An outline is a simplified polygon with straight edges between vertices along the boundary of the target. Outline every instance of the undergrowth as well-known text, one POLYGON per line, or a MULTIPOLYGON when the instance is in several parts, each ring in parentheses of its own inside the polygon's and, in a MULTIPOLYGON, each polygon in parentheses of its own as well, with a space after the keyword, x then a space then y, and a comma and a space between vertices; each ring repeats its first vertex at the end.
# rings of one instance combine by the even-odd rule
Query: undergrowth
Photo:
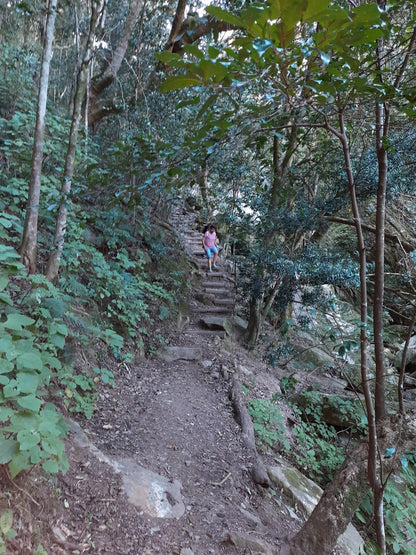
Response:
MULTIPOLYGON (((117 377, 106 368, 106 356, 123 363, 134 356, 125 349, 126 343, 135 344, 135 349, 152 355, 164 340, 162 335, 151 331, 156 324, 175 315, 176 298, 185 298, 188 285, 173 241, 149 216, 150 201, 141 196, 138 203, 131 207, 119 199, 102 190, 102 179, 107 169, 97 162, 99 147, 89 140, 88 149, 81 150, 71 193, 67 199, 68 219, 59 280, 53 285, 40 273, 27 276, 17 251, 22 235, 30 174, 30 145, 35 113, 29 109, 25 114, 16 110, 10 121, 0 117, 1 140, 0 191, 0 386, 0 464, 7 464, 12 477, 38 463, 48 472, 67 471, 68 465, 63 442, 68 428, 56 406, 91 417, 97 398, 97 385, 112 386, 117 377), (75 351, 91 344, 96 346, 99 359, 95 365, 81 365, 76 362, 75 351)), ((48 116, 46 124, 45 150, 49 153, 43 168, 41 200, 39 207, 38 268, 44 271, 53 233, 69 121, 58 116, 48 116)))

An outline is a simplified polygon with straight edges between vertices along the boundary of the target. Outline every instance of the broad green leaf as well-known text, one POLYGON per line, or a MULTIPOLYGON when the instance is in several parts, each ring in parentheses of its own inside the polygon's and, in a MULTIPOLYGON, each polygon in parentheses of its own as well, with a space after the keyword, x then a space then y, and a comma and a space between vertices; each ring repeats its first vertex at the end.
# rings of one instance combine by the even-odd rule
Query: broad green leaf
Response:
POLYGON ((32 352, 25 353, 21 354, 16 357, 16 365, 19 370, 25 369, 32 370, 41 370, 43 367, 43 363, 40 354, 33 349, 32 352))
POLYGON ((212 46, 208 46, 207 52, 210 59, 215 59, 219 56, 220 52, 221 51, 212 46))
MULTIPOLYGON (((3 374, 11 372, 13 370, 14 366, 11 362, 3 358, 0 358, 0 374, 3 374)), ((0 340, 0 343, 2 343, 2 346, 0 346, 0 353, 3 352, 7 352, 7 345, 5 349, 4 347, 9 342, 0 340)))
POLYGON ((7 219, 2 216, 0 216, 0 225, 8 229, 8 228, 12 227, 12 223, 11 221, 7 219))
POLYGON ((7 320, 4 324, 5 327, 9 329, 18 331, 22 330, 22 327, 32 325, 35 321, 35 320, 22 314, 14 313, 8 315, 7 320))
POLYGON ((206 6, 206 12, 211 15, 215 16, 219 20, 229 23, 234 26, 239 27, 243 27, 241 18, 221 8, 213 6, 206 6))
POLYGON ((30 465, 28 452, 24 451, 20 452, 15 456, 12 459, 9 463, 9 467, 11 474, 12 478, 16 477, 21 471, 29 467, 30 465))
POLYGON ((0 244, 0 262, 13 261, 15 261, 20 260, 20 256, 12 247, 4 245, 5 244, 0 244))
POLYGON ((18 412, 14 411, 11 417, 10 425, 6 427, 6 431, 10 431, 14 433, 22 430, 33 429, 37 429, 39 421, 39 416, 29 412, 18 412))
POLYGON ((13 379, 9 381, 9 382, 3 389, 3 393, 5 397, 6 398, 13 397, 19 394, 19 392, 17 388, 17 379, 13 379))
POLYGON ((16 378, 20 391, 27 394, 31 393, 35 393, 38 387, 39 383, 39 375, 34 373, 24 372, 19 372, 16 378))
POLYGON ((59 467, 58 462, 54 459, 49 459, 42 464, 42 466, 45 471, 49 473, 57 473, 59 469, 59 467))
POLYGON ((319 20, 318 16, 323 12, 328 9, 329 1, 327 0, 308 0, 306 7, 303 11, 302 20, 305 21, 315 21, 319 20))
POLYGON ((28 395, 26 396, 22 396, 17 398, 16 400, 17 402, 22 408, 36 412, 39 411, 39 410, 41 406, 41 402, 38 398, 33 395, 28 395))
POLYGON ((184 50, 185 52, 193 55, 201 60, 205 59, 204 58, 204 53, 194 44, 188 44, 184 46, 184 50))
POLYGON ((51 355, 48 352, 44 351, 40 354, 42 361, 44 367, 48 367, 52 369, 59 369, 63 366, 59 359, 51 355))
POLYGON ((61 324, 57 323, 59 324, 55 324, 56 330, 56 332, 64 336, 67 336, 68 334, 68 328, 65 324, 61 324))
POLYGON ((183 58, 177 54, 169 52, 170 51, 162 51, 162 52, 155 54, 156 58, 165 63, 169 63, 183 60, 183 58))
POLYGON ((33 447, 38 444, 40 440, 40 436, 38 432, 34 432, 31 430, 27 430, 25 431, 21 431, 18 433, 16 438, 20 445, 20 450, 29 450, 33 447))
POLYGON ((5 535, 7 534, 12 527, 13 521, 13 513, 11 509, 0 509, 1 510, 0 519, 0 532, 5 535))
POLYGON ((368 4, 363 4, 358 6, 352 10, 354 15, 353 19, 355 23, 363 23, 365 26, 374 25, 381 22, 381 15, 377 3, 370 3, 368 4))
POLYGON ((0 291, 2 291, 5 289, 9 282, 9 280, 8 276, 0 274, 0 291))
POLYGON ((384 457, 387 458, 391 458, 394 454, 396 452, 396 448, 393 446, 394 447, 387 448, 384 453, 384 457))
POLYGON ((161 92, 167 92, 184 88, 192 86, 201 85, 202 81, 198 78, 185 76, 174 76, 170 77, 163 82, 161 86, 161 92))
POLYGON ((0 406, 0 422, 6 422, 12 415, 14 411, 9 407, 4 406, 0 406))
POLYGON ((3 292, 1 293, 0 294, 0 302, 1 302, 10 306, 14 305, 13 304, 13 302, 8 292, 3 292))
POLYGON ((9 438, 7 439, 0 437, 0 464, 5 464, 12 460, 12 459, 19 451, 19 447, 17 442, 15 439, 9 438))

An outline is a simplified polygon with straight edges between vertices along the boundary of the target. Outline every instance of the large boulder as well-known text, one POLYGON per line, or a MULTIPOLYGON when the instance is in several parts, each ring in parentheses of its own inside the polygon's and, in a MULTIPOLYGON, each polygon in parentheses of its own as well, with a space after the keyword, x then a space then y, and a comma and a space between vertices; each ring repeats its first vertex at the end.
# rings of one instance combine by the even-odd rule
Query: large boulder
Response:
MULTIPOLYGON (((282 497, 288 500, 295 506, 301 509, 304 518, 308 518, 319 501, 323 491, 316 483, 306 477, 296 469, 281 459, 276 459, 279 464, 268 468, 268 474, 271 481, 279 488, 282 493, 282 497)), ((357 530, 350 523, 346 530, 338 539, 337 545, 340 547, 345 555, 360 555, 364 542, 357 530)))
POLYGON ((364 409, 365 405, 364 399, 354 395, 337 395, 329 394, 317 391, 304 391, 294 395, 293 400, 301 409, 308 419, 314 418, 326 422, 326 423, 339 428, 355 428, 366 425, 366 418, 364 409))

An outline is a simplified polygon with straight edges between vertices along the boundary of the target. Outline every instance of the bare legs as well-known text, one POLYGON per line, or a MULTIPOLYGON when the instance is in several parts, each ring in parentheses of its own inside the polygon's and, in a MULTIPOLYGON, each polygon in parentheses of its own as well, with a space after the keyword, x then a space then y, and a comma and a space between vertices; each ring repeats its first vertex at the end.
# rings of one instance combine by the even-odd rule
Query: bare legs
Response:
POLYGON ((213 258, 212 256, 208 258, 208 268, 210 272, 212 271, 212 267, 215 267, 218 256, 218 252, 215 252, 213 258))

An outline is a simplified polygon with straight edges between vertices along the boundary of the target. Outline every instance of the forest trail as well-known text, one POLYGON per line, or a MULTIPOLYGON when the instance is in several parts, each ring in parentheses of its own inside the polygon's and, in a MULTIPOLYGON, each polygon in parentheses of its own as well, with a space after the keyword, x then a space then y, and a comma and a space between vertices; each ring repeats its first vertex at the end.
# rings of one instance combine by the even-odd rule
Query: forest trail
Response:
POLYGON ((267 490, 255 485, 251 477, 251 461, 229 399, 230 377, 239 372, 254 375, 262 365, 260 361, 251 359, 246 352, 231 340, 224 328, 228 326, 234 310, 234 284, 224 260, 218 259, 218 269, 209 275, 202 247, 202 236, 194 228, 195 220, 191 214, 177 214, 173 223, 180 231, 185 247, 199 277, 198 285, 194 287, 188 315, 170 339, 169 345, 153 359, 138 357, 130 364, 119 364, 115 388, 101 393, 93 418, 78 425, 72 421, 70 439, 68 443, 71 469, 61 480, 59 506, 63 501, 67 509, 58 512, 53 538, 60 538, 61 542, 52 553, 72 553, 67 545, 74 545, 80 553, 138 555, 160 553, 164 555, 187 555, 273 553, 280 537, 292 531, 293 521, 288 511, 267 490))

